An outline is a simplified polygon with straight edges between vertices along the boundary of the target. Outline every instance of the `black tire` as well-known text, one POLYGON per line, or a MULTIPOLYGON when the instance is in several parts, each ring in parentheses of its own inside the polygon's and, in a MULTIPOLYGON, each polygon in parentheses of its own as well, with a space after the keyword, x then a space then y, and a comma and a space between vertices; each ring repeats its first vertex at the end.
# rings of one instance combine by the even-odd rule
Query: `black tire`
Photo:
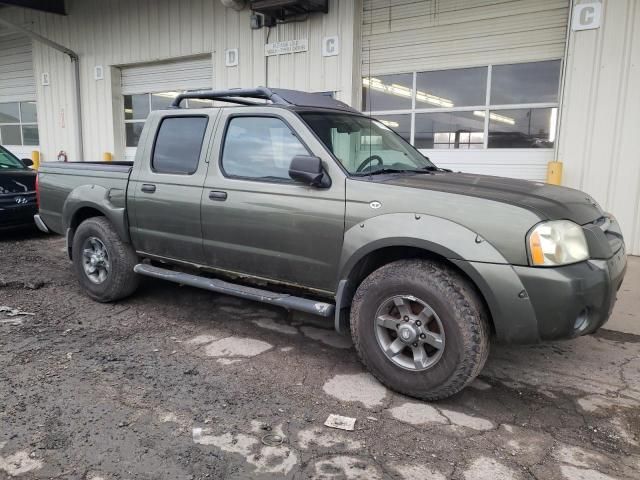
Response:
POLYGON ((94 217, 86 220, 79 225, 73 238, 73 263, 80 286, 93 299, 100 302, 112 302, 129 296, 136 290, 139 284, 139 276, 132 270, 138 262, 138 258, 132 246, 122 241, 109 221, 104 217, 94 217), (84 269, 83 248, 86 240, 92 237, 97 238, 104 246, 108 255, 109 265, 109 271, 102 283, 93 283, 84 269))
POLYGON ((484 304, 474 286, 455 270, 443 263, 437 261, 413 259, 396 261, 383 266, 369 275, 360 285, 355 294, 351 308, 351 330, 353 341, 361 361, 377 379, 390 388, 403 394, 425 400, 437 400, 446 398, 460 391, 480 373, 488 357, 490 333, 484 304), (376 336, 376 315, 380 306, 389 299, 400 295, 411 295, 425 302, 437 315, 444 329, 445 341, 440 358, 434 365, 425 370, 408 370, 394 363, 384 352, 376 336))

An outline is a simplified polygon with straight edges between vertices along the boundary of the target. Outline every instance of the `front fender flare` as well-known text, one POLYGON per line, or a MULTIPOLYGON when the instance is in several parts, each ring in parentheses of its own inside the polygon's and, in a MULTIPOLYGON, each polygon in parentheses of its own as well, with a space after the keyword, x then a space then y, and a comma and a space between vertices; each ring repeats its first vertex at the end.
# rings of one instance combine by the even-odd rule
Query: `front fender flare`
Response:
POLYGON ((373 217, 358 223, 345 232, 339 271, 339 279, 346 279, 356 264, 368 254, 382 248, 395 246, 414 247, 430 251, 446 258, 480 262, 503 264, 508 263, 502 254, 486 240, 471 230, 450 220, 435 216, 411 213, 395 213, 373 217))
MULTIPOLYGON (((345 232, 337 282, 335 329, 340 332, 348 331, 348 321, 345 317, 343 310, 349 306, 357 285, 350 284, 349 279, 354 268, 369 254, 377 250, 388 247, 413 247, 434 253, 450 260, 470 261, 494 264, 509 264, 503 255, 491 244, 475 232, 453 221, 436 216, 412 213, 396 213, 377 216, 359 222, 345 232)), ((483 295, 483 285, 477 285, 483 295)))

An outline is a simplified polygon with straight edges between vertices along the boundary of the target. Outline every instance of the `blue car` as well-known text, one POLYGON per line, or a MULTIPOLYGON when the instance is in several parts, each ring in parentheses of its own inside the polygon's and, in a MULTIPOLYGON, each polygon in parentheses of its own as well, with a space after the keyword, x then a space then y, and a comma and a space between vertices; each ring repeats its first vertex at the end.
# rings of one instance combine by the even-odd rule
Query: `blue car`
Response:
POLYGON ((31 160, 21 160, 0 145, 0 229, 34 225, 33 215, 37 213, 38 208, 36 194, 36 172, 30 169, 31 160))

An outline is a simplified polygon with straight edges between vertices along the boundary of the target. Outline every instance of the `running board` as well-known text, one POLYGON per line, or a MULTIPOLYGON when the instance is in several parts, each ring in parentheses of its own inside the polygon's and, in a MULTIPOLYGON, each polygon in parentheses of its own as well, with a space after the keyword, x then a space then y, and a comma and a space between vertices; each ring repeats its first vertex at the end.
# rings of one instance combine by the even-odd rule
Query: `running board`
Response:
POLYGON ((207 290, 219 293, 238 297, 282 307, 289 310, 294 310, 324 317, 330 317, 334 315, 335 308, 333 304, 315 301, 290 295, 235 284, 219 280, 175 271, 144 264, 137 264, 134 268, 135 272, 139 274, 207 290))

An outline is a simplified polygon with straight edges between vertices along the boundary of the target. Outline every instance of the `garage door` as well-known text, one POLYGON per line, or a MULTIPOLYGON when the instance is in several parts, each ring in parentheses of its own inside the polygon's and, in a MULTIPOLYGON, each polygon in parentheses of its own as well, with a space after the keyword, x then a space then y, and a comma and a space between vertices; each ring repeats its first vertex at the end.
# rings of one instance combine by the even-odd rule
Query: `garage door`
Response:
POLYGON ((15 34, 0 34, 0 143, 21 158, 29 157, 31 151, 39 149, 39 139, 37 121, 36 93, 32 59, 32 47, 31 40, 26 36, 15 34))
POLYGON ((539 180, 544 180, 547 161, 553 160, 559 102, 559 89, 566 35, 568 0, 542 0, 535 2, 524 0, 441 0, 437 2, 424 0, 365 0, 362 31, 363 87, 363 110, 370 112, 410 141, 439 165, 457 170, 539 180))
MULTIPOLYGON (((134 160, 139 138, 146 119, 150 111, 168 107, 171 102, 179 92, 190 90, 212 89, 213 85, 213 68, 211 55, 158 63, 137 65, 123 67, 121 71, 123 102, 124 108, 123 117, 125 126, 124 130, 127 160, 134 160)), ((203 106, 192 101, 190 106, 203 106)))

